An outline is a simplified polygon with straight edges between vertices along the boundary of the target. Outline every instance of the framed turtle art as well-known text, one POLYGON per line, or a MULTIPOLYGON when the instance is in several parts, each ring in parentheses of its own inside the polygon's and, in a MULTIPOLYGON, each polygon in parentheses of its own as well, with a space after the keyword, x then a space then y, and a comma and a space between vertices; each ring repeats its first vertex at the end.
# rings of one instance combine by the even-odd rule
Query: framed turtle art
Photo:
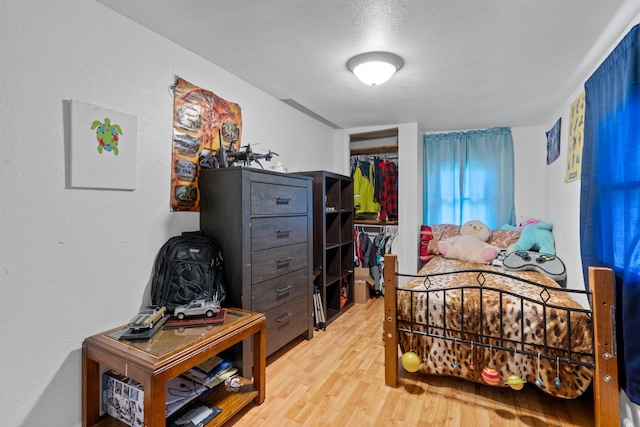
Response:
POLYGON ((76 100, 70 100, 70 122, 69 167, 68 186, 72 188, 88 188, 126 190, 136 190, 137 117, 135 116, 76 100))

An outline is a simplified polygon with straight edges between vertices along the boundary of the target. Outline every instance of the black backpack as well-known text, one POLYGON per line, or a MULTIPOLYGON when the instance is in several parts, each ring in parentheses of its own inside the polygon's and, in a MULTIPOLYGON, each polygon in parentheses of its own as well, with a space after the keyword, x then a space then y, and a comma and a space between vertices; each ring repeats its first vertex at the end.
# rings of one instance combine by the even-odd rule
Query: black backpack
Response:
POLYGON ((168 312, 172 313, 176 307, 197 299, 211 300, 216 299, 221 302, 225 299, 226 293, 224 285, 222 253, 216 242, 206 236, 201 232, 184 232, 179 236, 172 237, 163 245, 156 257, 151 292, 151 305, 166 306, 168 312))

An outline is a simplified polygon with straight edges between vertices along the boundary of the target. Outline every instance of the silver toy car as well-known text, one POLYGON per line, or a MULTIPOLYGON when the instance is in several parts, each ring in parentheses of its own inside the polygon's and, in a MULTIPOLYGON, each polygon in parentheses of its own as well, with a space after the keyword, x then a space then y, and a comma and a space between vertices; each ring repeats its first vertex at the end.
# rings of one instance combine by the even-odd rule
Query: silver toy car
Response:
POLYGON ((150 307, 142 307, 136 316, 132 318, 128 324, 129 328, 135 331, 147 329, 152 329, 155 323, 161 319, 164 315, 166 311, 166 307, 150 307))
POLYGON ((199 316, 204 315, 207 317, 212 317, 221 311, 221 305, 219 301, 215 300, 208 301, 204 300, 195 300, 187 304, 176 307, 173 315, 179 319, 183 319, 187 316, 199 316))

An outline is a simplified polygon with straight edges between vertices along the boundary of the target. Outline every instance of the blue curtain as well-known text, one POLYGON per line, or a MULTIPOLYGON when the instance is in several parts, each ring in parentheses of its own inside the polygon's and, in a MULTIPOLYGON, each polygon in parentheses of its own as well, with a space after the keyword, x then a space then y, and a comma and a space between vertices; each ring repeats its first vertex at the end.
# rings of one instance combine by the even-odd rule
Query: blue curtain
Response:
POLYGON ((581 237, 581 253, 585 278, 590 265, 610 266, 614 269, 616 277, 618 351, 621 384, 631 401, 640 404, 640 302, 640 29, 636 25, 585 83, 585 118, 581 191, 580 229, 581 237))
POLYGON ((510 128, 501 127, 474 131, 424 135, 424 194, 423 224, 440 224, 444 223, 460 225, 469 220, 481 220, 492 229, 498 229, 505 224, 515 224, 514 183, 514 150, 510 128))

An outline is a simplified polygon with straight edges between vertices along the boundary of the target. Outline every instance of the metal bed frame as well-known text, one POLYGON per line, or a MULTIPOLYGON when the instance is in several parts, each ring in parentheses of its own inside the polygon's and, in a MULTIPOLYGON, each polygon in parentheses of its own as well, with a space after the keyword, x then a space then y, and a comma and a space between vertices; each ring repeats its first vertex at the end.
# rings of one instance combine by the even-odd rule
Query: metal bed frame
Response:
MULTIPOLYGON (((504 273, 481 270, 462 270, 477 273, 476 279, 479 286, 471 285, 454 286, 445 290, 463 290, 469 288, 483 292, 499 292, 500 303, 504 295, 509 295, 520 299, 520 305, 528 301, 544 307, 591 314, 592 318, 593 353, 572 352, 570 340, 567 348, 557 349, 547 345, 546 328, 546 310, 543 318, 544 330, 543 346, 545 350, 541 353, 524 349, 529 344, 524 341, 524 337, 517 341, 504 338, 500 327, 500 337, 483 334, 484 329, 481 324, 479 331, 465 331, 463 318, 460 329, 448 328, 445 321, 444 326, 436 326, 428 324, 428 315, 426 323, 416 324, 401 320, 405 326, 400 326, 397 314, 397 301, 399 293, 427 292, 427 299, 430 292, 443 292, 444 296, 443 310, 446 310, 446 291, 442 289, 430 290, 431 278, 452 273, 438 273, 426 275, 410 275, 397 273, 397 256, 391 253, 384 256, 385 306, 384 332, 385 354, 385 382, 387 386, 397 387, 398 383, 399 333, 407 333, 454 341, 527 355, 561 361, 565 363, 584 365, 594 369, 593 386, 595 421, 597 426, 619 426, 620 415, 618 389, 617 358, 615 344, 615 327, 614 282, 612 269, 589 267, 589 291, 563 289, 563 291, 588 295, 592 309, 583 309, 560 307, 548 303, 550 287, 520 278, 516 279, 541 287, 540 300, 524 297, 505 290, 484 286, 485 275, 494 274, 514 277, 504 273), (398 277, 424 277, 426 289, 397 289, 398 277), (548 354, 551 349, 567 353, 567 358, 548 354), (591 361, 583 361, 585 357, 591 361)), ((414 318, 414 309, 412 301, 410 319, 414 318)), ((482 298, 480 298, 480 312, 482 312, 482 298)), ((464 290, 460 296, 464 299, 464 290)), ((480 315, 481 323, 484 316, 480 315)), ((567 327, 571 328, 570 320, 567 327)))

